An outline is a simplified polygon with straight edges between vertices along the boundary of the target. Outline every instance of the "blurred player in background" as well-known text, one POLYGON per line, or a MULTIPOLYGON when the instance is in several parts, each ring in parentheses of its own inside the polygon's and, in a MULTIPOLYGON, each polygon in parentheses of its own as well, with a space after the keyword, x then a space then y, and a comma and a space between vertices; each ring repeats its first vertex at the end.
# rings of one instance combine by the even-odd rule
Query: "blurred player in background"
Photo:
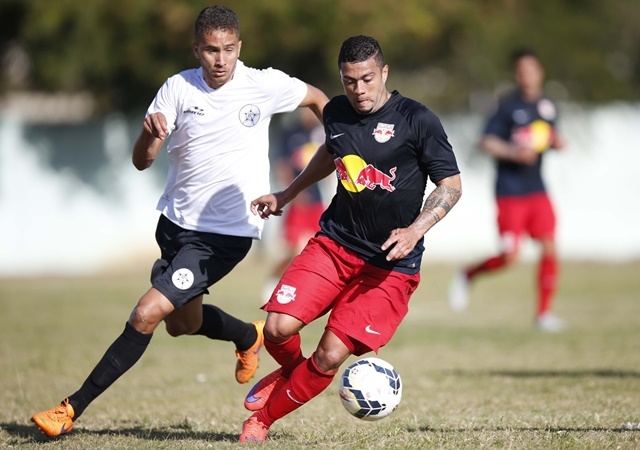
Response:
MULTIPOLYGON (((145 170, 153 164, 166 139, 172 135, 167 147, 169 164, 167 186, 157 205, 160 215, 155 237, 162 254, 151 270, 151 287, 140 299, 130 315, 123 332, 111 345, 78 391, 63 400, 59 406, 36 414, 31 418, 41 430, 51 437, 71 432, 75 422, 92 402, 138 361, 145 351, 157 326, 163 321, 170 336, 202 335, 212 339, 234 342, 236 349, 236 381, 246 383, 256 373, 259 352, 263 344, 262 321, 246 323, 203 301, 208 288, 228 274, 248 253, 254 240, 261 237, 262 220, 251 214, 250 201, 269 187, 268 130, 273 114, 293 111, 298 106, 311 107, 319 121, 328 98, 320 90, 275 69, 259 70, 245 66, 239 59, 241 45, 238 16, 228 8, 216 6, 203 9, 196 20, 192 49, 201 66, 170 77, 160 89, 148 110, 140 135, 134 144, 132 159, 137 170, 145 170)), ((76 338, 70 325, 70 340, 76 338)))
MULTIPOLYGON (((323 201, 321 189, 319 184, 313 184, 303 191, 292 201, 284 212, 283 235, 286 247, 281 253, 279 248, 276 252, 278 261, 265 284, 263 292, 263 302, 268 301, 279 279, 291 261, 302 249, 310 238, 314 236, 319 230, 319 220, 325 206, 323 201)), ((322 124, 309 108, 303 108, 296 111, 297 115, 294 126, 285 129, 280 144, 276 149, 275 174, 279 189, 285 188, 297 177, 308 164, 316 150, 324 141, 324 130, 322 124)))
POLYGON ((565 328, 564 321, 552 314, 551 309, 558 279, 559 267, 555 237, 556 221, 553 207, 544 185, 541 172, 543 158, 548 149, 562 149, 566 144, 555 127, 558 115, 556 104, 543 95, 544 70, 538 57, 534 52, 525 49, 514 52, 511 60, 517 86, 516 90, 500 100, 498 109, 489 119, 479 144, 480 149, 495 159, 497 166, 496 194, 499 232, 501 237, 501 252, 477 264, 464 268, 458 272, 452 281, 449 294, 449 302, 452 309, 461 310, 468 306, 469 285, 479 275, 493 272, 511 265, 518 258, 523 236, 528 235, 540 244, 541 251, 537 280, 538 297, 535 324, 541 331, 558 332, 565 328))
POLYGON ((320 221, 321 230, 292 261, 264 309, 268 312, 265 328, 265 347, 281 367, 258 382, 245 398, 245 408, 256 412, 243 423, 240 442, 264 442, 271 425, 318 395, 329 386, 341 365, 351 354, 358 355, 377 350, 388 343, 408 311, 408 303, 419 282, 425 234, 451 210, 461 196, 461 182, 455 157, 438 117, 423 105, 386 88, 388 69, 381 49, 375 38, 355 35, 344 42, 337 61, 345 94, 333 98, 324 109, 324 125, 327 138, 302 173, 283 191, 262 196, 252 202, 255 212, 262 217, 280 213, 282 208, 307 187, 335 172, 338 182, 336 193, 320 221), (306 359, 302 353, 300 331, 304 326, 328 313, 327 325, 314 353, 306 359), (424 201, 428 178, 437 186, 424 201))

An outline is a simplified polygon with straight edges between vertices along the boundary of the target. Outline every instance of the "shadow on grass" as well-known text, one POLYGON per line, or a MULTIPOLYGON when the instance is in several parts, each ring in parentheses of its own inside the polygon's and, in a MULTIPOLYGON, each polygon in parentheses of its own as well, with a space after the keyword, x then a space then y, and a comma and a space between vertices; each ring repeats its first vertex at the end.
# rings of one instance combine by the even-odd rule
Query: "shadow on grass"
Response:
POLYGON ((534 427, 480 427, 458 428, 437 428, 426 426, 422 426, 417 428, 407 428, 408 432, 448 433, 479 432, 537 432, 558 433, 567 432, 565 433, 605 432, 610 432, 623 433, 640 431, 640 429, 631 429, 623 427, 534 427))
MULTIPOLYGON (((152 441, 178 441, 182 440, 223 441, 237 442, 239 434, 207 432, 195 431, 186 429, 181 425, 176 425, 175 427, 171 426, 161 429, 151 429, 141 426, 125 428, 118 428, 99 430, 86 429, 80 428, 71 432, 68 436, 77 435, 120 436, 152 441)), ((48 442, 59 439, 64 439, 66 436, 55 438, 50 438, 45 435, 34 425, 28 425, 12 422, 14 423, 0 423, 0 429, 12 436, 14 439, 25 440, 31 442, 48 442)))
POLYGON ((518 378, 549 378, 553 377, 572 378, 640 378, 640 372, 636 371, 622 370, 612 370, 604 369, 602 370, 457 370, 443 371, 442 373, 446 375, 461 376, 467 377, 486 376, 518 378))

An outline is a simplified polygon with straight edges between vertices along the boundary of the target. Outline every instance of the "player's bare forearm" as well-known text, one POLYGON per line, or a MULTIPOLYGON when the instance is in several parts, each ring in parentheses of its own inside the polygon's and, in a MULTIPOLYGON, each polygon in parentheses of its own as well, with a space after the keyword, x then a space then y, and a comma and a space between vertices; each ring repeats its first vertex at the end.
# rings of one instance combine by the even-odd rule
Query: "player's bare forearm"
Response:
POLYGON ((150 114, 145 117, 142 130, 133 147, 132 157, 132 161, 135 167, 139 170, 144 170, 151 166, 169 133, 165 116, 160 112, 150 114))
POLYGON ((335 171, 335 166, 332 155, 326 149, 323 143, 318 149, 305 168, 291 183, 282 193, 282 198, 288 203, 301 192, 308 187, 327 177, 327 176, 335 171))
POLYGON ((163 140, 153 136, 147 131, 143 129, 134 144, 132 154, 132 162, 137 169, 141 171, 150 167, 153 163, 163 143, 163 140))
POLYGON ((441 180, 427 198, 425 204, 421 213, 411 226, 419 231, 423 235, 437 223, 444 218, 459 200, 462 194, 461 180, 459 174, 441 180))
POLYGON ((289 186, 282 191, 264 195, 256 199, 251 202, 251 209, 253 213, 258 215, 265 220, 271 215, 281 215, 283 207, 290 202, 302 191, 313 184, 323 179, 335 170, 332 155, 328 153, 323 143, 318 149, 305 169, 293 180, 289 186))
POLYGON ((441 180, 427 198, 425 205, 422 211, 413 223, 408 228, 400 228, 394 229, 389 237, 381 247, 383 251, 390 250, 385 258, 389 261, 402 259, 410 253, 421 238, 452 209, 461 196, 462 191, 460 177, 458 174, 441 180))
POLYGON ((322 124, 323 118, 323 111, 324 107, 329 100, 327 96, 319 89, 311 85, 307 84, 307 93, 305 97, 302 101, 299 106, 303 107, 307 107, 311 109, 322 124))
POLYGON ((478 147, 485 153, 495 158, 507 160, 511 160, 514 154, 514 150, 508 141, 494 135, 484 135, 478 144, 478 147))
POLYGON ((494 135, 484 135, 478 145, 483 152, 495 158, 521 164, 532 164, 536 162, 539 154, 532 148, 514 144, 494 135))

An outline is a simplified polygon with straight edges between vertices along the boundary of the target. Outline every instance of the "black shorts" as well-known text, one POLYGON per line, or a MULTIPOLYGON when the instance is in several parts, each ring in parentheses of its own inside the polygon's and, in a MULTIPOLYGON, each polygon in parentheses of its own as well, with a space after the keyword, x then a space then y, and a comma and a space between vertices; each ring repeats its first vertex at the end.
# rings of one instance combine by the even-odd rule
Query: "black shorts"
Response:
POLYGON ((208 294, 208 288, 229 273, 248 253, 252 244, 252 238, 232 236, 187 230, 173 223, 163 215, 160 215, 156 231, 156 240, 161 251, 161 258, 156 261, 151 272, 151 285, 166 296, 177 309, 201 294, 208 294))

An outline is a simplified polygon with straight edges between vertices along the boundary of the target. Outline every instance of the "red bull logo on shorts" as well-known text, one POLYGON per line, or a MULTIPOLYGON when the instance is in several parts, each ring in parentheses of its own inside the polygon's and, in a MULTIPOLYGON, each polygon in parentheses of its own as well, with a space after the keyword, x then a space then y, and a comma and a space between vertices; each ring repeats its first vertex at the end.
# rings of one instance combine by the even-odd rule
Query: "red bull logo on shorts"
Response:
POLYGON ((394 135, 394 124, 378 123, 372 134, 377 142, 384 143, 390 140, 394 135))
POLYGON ((371 164, 367 164, 363 159, 356 155, 348 155, 343 158, 337 158, 333 160, 336 167, 336 174, 339 182, 350 192, 359 192, 366 188, 372 190, 379 187, 392 193, 396 188, 391 184, 395 180, 397 167, 390 168, 389 174, 382 171, 371 164))
POLYGON ((296 296, 296 287, 291 286, 283 284, 281 284, 276 294, 276 299, 278 303, 285 304, 289 303, 295 300, 296 296))

